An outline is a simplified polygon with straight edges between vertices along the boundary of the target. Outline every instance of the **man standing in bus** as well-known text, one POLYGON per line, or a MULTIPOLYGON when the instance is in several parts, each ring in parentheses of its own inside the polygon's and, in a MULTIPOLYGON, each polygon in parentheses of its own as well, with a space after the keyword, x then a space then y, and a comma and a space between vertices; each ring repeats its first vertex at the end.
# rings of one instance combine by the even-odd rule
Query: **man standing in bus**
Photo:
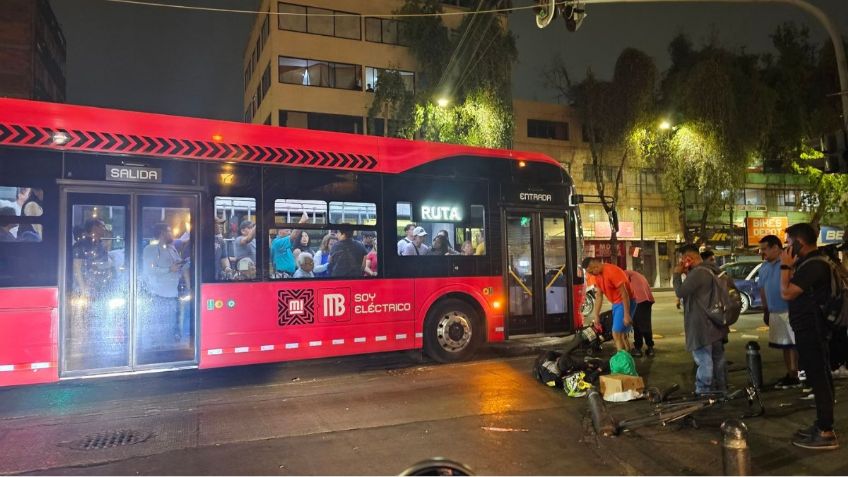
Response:
POLYGON ((597 300, 594 310, 594 322, 600 322, 600 311, 603 305, 603 297, 606 296, 612 304, 613 318, 612 334, 617 351, 630 351, 631 347, 629 341, 628 334, 631 330, 633 314, 636 305, 630 283, 624 271, 615 265, 604 263, 596 257, 586 257, 582 264, 587 273, 595 277, 595 286, 602 292, 597 295, 597 300))
POLYGON ((175 247, 171 228, 166 223, 159 223, 153 226, 153 238, 142 252, 142 282, 150 302, 147 311, 149 315, 144 322, 155 330, 163 333, 169 330, 173 331, 176 339, 179 332, 177 310, 180 278, 183 278, 187 287, 191 287, 189 274, 184 270, 186 261, 182 259, 175 247))
POLYGON ((405 236, 400 239, 397 244, 397 249, 398 255, 403 255, 403 252, 407 245, 412 243, 414 237, 413 232, 416 227, 415 223, 409 223, 404 227, 405 236))
MULTIPOLYGON (((275 270, 283 278, 291 278, 294 274, 296 270, 296 258, 294 254, 294 249, 300 245, 302 232, 300 230, 280 229, 276 238, 273 239, 270 246, 271 255, 275 270)), ((302 224, 308 221, 310 216, 304 211, 298 223, 302 224)))
POLYGON ((361 277, 365 268, 365 260, 367 253, 363 245, 357 241, 352 239, 352 230, 348 227, 341 227, 338 232, 339 241, 332 247, 329 268, 331 277, 361 277))

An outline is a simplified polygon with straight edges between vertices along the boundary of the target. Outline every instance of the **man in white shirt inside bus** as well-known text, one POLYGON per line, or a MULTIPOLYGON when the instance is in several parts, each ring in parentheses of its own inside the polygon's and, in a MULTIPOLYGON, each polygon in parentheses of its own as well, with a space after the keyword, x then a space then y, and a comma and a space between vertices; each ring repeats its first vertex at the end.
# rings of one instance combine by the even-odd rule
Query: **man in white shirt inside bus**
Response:
POLYGON ((147 311, 148 315, 147 325, 154 330, 160 331, 172 328, 175 335, 179 333, 177 317, 180 278, 184 278, 186 285, 191 284, 186 264, 173 244, 174 240, 171 229, 166 223, 159 223, 153 226, 153 238, 144 249, 142 254, 143 268, 141 277, 149 302, 147 311))

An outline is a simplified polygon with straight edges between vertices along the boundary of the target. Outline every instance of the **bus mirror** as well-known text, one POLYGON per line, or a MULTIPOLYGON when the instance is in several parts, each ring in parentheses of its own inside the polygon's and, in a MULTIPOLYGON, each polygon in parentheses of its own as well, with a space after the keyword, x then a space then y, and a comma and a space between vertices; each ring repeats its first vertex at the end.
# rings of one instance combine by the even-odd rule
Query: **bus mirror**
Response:
POLYGON ((572 206, 576 206, 584 202, 584 196, 579 194, 571 194, 569 197, 569 205, 572 206))

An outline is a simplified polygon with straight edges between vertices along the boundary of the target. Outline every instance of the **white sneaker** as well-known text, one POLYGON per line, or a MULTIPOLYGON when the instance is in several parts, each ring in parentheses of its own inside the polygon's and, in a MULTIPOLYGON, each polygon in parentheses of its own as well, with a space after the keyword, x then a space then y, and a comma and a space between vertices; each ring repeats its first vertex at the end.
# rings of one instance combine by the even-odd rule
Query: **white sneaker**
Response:
POLYGON ((835 370, 832 371, 832 377, 835 379, 848 379, 848 369, 845 365, 841 365, 840 367, 835 370))

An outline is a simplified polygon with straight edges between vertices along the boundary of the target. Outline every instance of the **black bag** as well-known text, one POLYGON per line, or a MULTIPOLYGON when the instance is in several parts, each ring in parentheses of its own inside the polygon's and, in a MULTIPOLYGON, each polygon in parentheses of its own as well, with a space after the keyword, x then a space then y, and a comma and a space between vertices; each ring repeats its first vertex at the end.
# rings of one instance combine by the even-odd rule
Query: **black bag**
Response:
POLYGON ((563 374, 559 369, 557 363, 562 354, 552 351, 545 351, 540 354, 535 361, 532 372, 535 379, 550 387, 563 388, 563 374))
POLYGON ((834 327, 844 327, 848 326, 848 273, 845 269, 826 257, 822 256, 814 256, 802 262, 796 270, 801 268, 807 263, 814 260, 825 262, 829 267, 831 280, 830 287, 831 291, 830 298, 826 303, 820 305, 823 316, 827 323, 834 327))

